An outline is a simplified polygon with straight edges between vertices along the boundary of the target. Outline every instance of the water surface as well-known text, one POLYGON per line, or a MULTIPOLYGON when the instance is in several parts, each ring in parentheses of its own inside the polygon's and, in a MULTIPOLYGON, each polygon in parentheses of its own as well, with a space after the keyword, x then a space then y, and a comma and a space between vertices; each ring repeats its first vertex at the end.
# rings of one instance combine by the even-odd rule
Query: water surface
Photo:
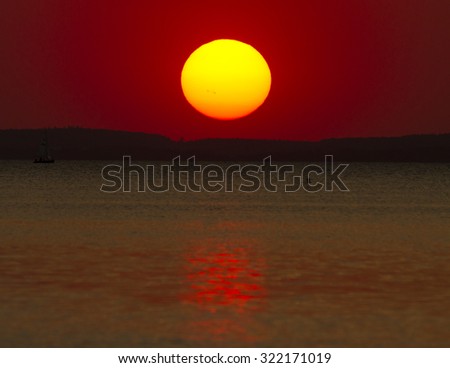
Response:
POLYGON ((58 162, 53 165, 36 165, 20 161, 0 161, 0 347, 389 347, 450 347, 450 164, 352 164, 344 177, 350 193, 269 193, 262 190, 256 193, 125 193, 107 194, 100 192, 102 162, 58 162))

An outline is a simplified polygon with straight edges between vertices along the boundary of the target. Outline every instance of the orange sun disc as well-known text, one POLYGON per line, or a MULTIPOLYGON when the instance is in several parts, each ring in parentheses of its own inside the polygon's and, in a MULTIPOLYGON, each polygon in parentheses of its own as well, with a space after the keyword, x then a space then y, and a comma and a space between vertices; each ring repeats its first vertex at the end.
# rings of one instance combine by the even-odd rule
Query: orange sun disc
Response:
POLYGON ((240 41, 225 39, 221 39, 205 44, 192 53, 185 63, 181 76, 182 91, 187 100, 196 110, 209 117, 222 120, 228 120, 237 119, 248 115, 260 107, 266 99, 269 93, 271 85, 271 74, 268 64, 260 53, 253 47, 240 41))

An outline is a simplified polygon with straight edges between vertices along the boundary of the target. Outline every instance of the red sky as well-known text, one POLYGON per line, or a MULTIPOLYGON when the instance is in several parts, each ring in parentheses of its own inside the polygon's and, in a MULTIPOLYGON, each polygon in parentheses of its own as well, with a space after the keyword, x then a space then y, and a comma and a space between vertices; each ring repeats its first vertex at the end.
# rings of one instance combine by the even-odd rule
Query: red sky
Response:
POLYGON ((447 1, 438 0, 348 0, 344 1, 322 0, 245 0, 210 1, 142 0, 14 0, 0 3, 0 128, 22 128, 75 125, 165 134, 173 138, 236 137, 303 140, 352 136, 383 136, 450 132, 450 14, 447 1), (219 38, 233 38, 251 44, 263 54, 271 67, 273 84, 268 100, 257 112, 241 120, 222 122, 203 117, 184 100, 180 85, 180 74, 185 60, 199 45, 219 38))

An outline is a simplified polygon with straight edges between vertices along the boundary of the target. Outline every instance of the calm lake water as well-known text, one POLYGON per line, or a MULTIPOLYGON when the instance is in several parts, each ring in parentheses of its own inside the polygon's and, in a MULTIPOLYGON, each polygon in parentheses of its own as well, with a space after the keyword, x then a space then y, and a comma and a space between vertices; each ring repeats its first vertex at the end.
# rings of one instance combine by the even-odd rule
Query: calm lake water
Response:
POLYGON ((351 164, 344 178, 351 192, 245 193, 128 193, 106 194, 100 191, 102 162, 58 162, 53 165, 36 165, 20 161, 0 161, 0 347, 446 347, 450 346, 450 164, 351 164))

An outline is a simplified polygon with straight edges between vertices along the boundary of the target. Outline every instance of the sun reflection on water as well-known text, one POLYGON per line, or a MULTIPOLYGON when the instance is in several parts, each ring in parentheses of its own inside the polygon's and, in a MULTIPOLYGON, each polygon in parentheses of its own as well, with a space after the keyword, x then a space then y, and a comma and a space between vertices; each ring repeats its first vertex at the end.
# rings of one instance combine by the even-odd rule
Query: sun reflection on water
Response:
POLYGON ((190 322, 191 338, 199 340, 228 341, 235 336, 240 338, 235 340, 250 343, 258 341, 262 336, 256 317, 264 307, 266 295, 263 282, 265 264, 256 247, 246 242, 231 242, 215 245, 207 243, 192 247, 186 259, 186 281, 189 286, 183 300, 195 307, 200 317, 190 322))

